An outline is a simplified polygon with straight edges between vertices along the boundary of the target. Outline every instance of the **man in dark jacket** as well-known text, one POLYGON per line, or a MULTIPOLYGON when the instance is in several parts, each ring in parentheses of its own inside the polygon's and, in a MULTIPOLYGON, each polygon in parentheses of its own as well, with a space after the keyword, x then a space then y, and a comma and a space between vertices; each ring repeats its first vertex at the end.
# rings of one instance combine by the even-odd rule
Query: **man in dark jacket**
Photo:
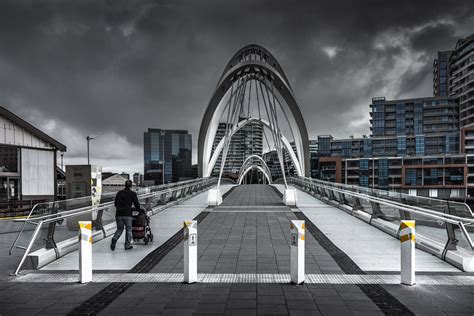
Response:
POLYGON ((140 205, 138 201, 137 194, 131 190, 132 186, 132 181, 128 180, 125 183, 125 188, 117 193, 115 199, 116 215, 116 219, 117 229, 112 239, 111 246, 111 250, 115 250, 116 242, 120 238, 125 226, 126 232, 125 245, 125 249, 128 250, 134 248, 131 244, 132 234, 132 203, 135 207, 135 209, 140 210, 140 205))

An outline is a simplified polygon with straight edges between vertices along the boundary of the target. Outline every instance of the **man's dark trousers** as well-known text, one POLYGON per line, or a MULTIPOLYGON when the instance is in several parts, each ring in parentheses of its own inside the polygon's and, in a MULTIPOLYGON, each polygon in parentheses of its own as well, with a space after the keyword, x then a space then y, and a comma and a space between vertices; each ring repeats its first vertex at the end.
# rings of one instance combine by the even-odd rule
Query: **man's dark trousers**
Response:
POLYGON ((132 235, 132 220, 133 218, 129 216, 118 216, 117 215, 116 220, 117 229, 112 239, 112 243, 115 245, 117 241, 120 237, 125 227, 126 231, 125 240, 125 248, 127 248, 131 245, 132 235))

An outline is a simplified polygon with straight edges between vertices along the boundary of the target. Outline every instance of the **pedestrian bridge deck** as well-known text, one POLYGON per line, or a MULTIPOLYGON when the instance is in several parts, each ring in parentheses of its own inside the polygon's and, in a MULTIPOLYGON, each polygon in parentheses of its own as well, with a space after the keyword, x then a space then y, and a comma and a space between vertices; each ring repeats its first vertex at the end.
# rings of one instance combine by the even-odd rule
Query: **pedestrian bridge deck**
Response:
MULTIPOLYGON (((125 251, 124 247, 125 231, 118 241, 115 251, 110 250, 111 236, 93 244, 93 270, 128 270, 135 266, 139 261, 156 248, 163 244, 178 231, 182 228, 183 221, 192 219, 207 208, 207 192, 203 192, 193 197, 178 204, 165 209, 161 212, 151 217, 151 229, 154 236, 154 242, 147 245, 142 241, 133 244, 133 250, 125 251)), ((78 270, 78 251, 75 251, 41 268, 41 270, 78 270)), ((221 188, 221 193, 224 194, 233 186, 224 184, 221 188)))
MULTIPOLYGON (((400 271, 400 241, 384 232, 333 206, 329 205, 306 193, 297 189, 298 207, 332 242, 350 257, 363 271, 400 271)), ((434 271, 459 272, 460 270, 435 256, 418 249, 416 249, 416 271, 421 272, 434 271)), ((282 193, 284 189, 282 185, 275 185, 282 193)))
MULTIPOLYGON (((295 219, 293 211, 301 211, 339 248, 345 253, 364 271, 400 271, 400 245, 397 239, 333 206, 329 205, 298 189, 298 209, 292 210, 283 204, 280 196, 271 186, 255 185, 236 186, 219 207, 207 208, 207 192, 203 192, 192 198, 166 209, 152 217, 151 225, 155 238, 153 243, 145 246, 143 242, 135 243, 133 251, 125 251, 123 245, 125 233, 121 237, 114 252, 110 250, 110 237, 94 244, 93 267, 95 271, 116 270, 129 270, 152 251, 161 245, 182 228, 182 221, 194 218, 204 210, 212 212, 199 226, 200 255, 198 271, 205 273, 289 273, 289 221, 295 219), (224 259, 226 253, 235 253, 241 260, 224 259), (270 252, 274 254, 274 259, 264 258, 270 252), (213 259, 209 261, 209 253, 214 253, 213 259), (262 261, 256 259, 262 256, 262 261)), ((341 271, 334 262, 326 263, 332 260, 322 248, 309 241, 307 247, 307 253, 324 259, 321 263, 309 256, 306 263, 307 273, 336 272, 341 271)), ((460 270, 432 255, 416 249, 416 271, 421 272, 459 272, 460 270)), ((154 271, 158 272, 182 272, 182 247, 177 247, 164 258, 154 271)), ((44 267, 40 270, 78 270, 78 252, 75 251, 44 267)), ((232 186, 224 185, 220 188, 224 195, 232 186)), ((282 193, 285 188, 281 185, 273 185, 282 193)))

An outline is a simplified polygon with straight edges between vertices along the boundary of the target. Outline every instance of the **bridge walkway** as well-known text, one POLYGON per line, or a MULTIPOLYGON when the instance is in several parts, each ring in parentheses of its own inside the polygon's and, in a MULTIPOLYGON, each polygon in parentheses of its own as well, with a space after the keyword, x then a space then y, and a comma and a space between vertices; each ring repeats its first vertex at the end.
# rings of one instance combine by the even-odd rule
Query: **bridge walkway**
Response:
MULTIPOLYGON (((303 219, 307 220, 306 247, 306 273, 316 273, 327 276, 329 283, 306 283, 300 286, 288 284, 248 284, 227 282, 219 279, 212 283, 184 284, 153 281, 154 276, 183 272, 183 242, 173 236, 153 252, 167 245, 167 251, 158 251, 158 260, 149 260, 150 254, 138 262, 130 271, 137 280, 131 283, 127 273, 101 273, 106 283, 94 283, 78 287, 70 281, 55 283, 39 283, 36 289, 29 284, 10 283, 4 288, 15 292, 38 294, 38 287, 50 291, 54 296, 45 292, 37 302, 39 306, 31 307, 27 312, 118 315, 152 314, 175 315, 216 314, 222 315, 291 314, 334 315, 378 315, 391 314, 410 315, 414 314, 441 315, 453 313, 471 315, 474 311, 474 292, 467 286, 435 286, 423 284, 409 288, 398 284, 387 285, 341 281, 341 277, 362 275, 369 271, 376 271, 349 252, 357 248, 352 234, 366 232, 360 224, 376 229, 348 215, 336 208, 324 204, 298 191, 301 208, 291 209, 282 204, 281 195, 273 186, 235 186, 221 206, 202 209, 198 226, 198 272, 231 277, 238 274, 289 274, 289 221, 293 219, 303 219), (346 226, 346 232, 332 231, 337 224, 346 226), (313 223, 321 230, 320 236, 314 233, 313 223), (344 239, 353 246, 344 249, 344 239), (72 304, 70 293, 77 293, 72 304), (336 232, 346 237, 335 238, 336 232)), ((449 274, 462 276, 466 274, 447 271, 439 268, 427 275, 434 279, 440 274, 444 280, 449 274)), ((41 271, 47 279, 54 272, 59 281, 64 271, 41 271)), ((18 307, 5 301, 4 305, 6 312, 13 310, 18 307)), ((395 238, 372 231, 372 238, 395 238)), ((201 196, 188 204, 189 209, 205 198, 201 196)), ((11 299, 12 295, 4 297, 11 299)))
MULTIPOLYGON (((94 271, 106 271, 129 270, 147 255, 163 244, 178 231, 182 228, 184 220, 192 219, 207 208, 207 191, 195 196, 178 204, 165 209, 161 212, 151 217, 151 229, 154 236, 153 242, 145 245, 143 241, 139 241, 133 244, 134 249, 127 252, 124 248, 125 233, 119 238, 115 251, 110 250, 111 235, 110 236, 93 244, 93 267, 94 271)), ((43 271, 64 270, 78 270, 78 251, 75 251, 39 269, 43 271)), ((233 187, 230 185, 223 185, 220 192, 224 194, 233 187)))
MULTIPOLYGON (((400 271, 400 242, 399 240, 351 215, 335 207, 327 204, 301 190, 297 189, 298 207, 333 243, 345 253, 364 271, 392 271, 400 271)), ((460 270, 435 256, 424 251, 416 249, 416 271, 421 272, 460 272, 460 270)), ((283 185, 274 185, 282 193, 284 189, 283 185)))

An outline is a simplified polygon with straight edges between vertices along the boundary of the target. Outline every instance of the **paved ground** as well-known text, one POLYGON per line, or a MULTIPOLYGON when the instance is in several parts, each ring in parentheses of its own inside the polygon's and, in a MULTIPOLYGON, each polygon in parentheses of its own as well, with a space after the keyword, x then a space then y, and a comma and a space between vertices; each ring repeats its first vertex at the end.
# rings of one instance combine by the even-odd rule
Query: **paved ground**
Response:
MULTIPOLYGON (((350 256, 361 269, 365 271, 400 271, 400 241, 392 236, 333 206, 329 205, 306 193, 298 190, 298 207, 333 243, 345 253, 350 256)), ((460 272, 460 270, 433 255, 416 248, 416 271, 423 272, 427 271, 460 272)), ((285 188, 281 185, 275 185, 282 193, 285 188)))
MULTIPOLYGON (((95 243, 94 244, 93 270, 129 270, 154 249, 163 244, 182 227, 184 220, 192 219, 207 208, 207 191, 175 205, 170 207, 151 217, 150 225, 154 237, 154 241, 146 246, 142 240, 135 243, 133 251, 125 251, 124 246, 125 234, 123 233, 117 244, 115 252, 110 251, 110 244, 112 235, 95 243)), ((78 264, 78 252, 75 251, 52 263, 42 268, 42 270, 77 270, 78 264)), ((223 195, 233 186, 229 185, 222 185, 220 189, 223 195)))
MULTIPOLYGON (((469 286, 437 286, 421 285, 410 287, 398 285, 342 284, 306 284, 298 286, 287 284, 194 284, 134 283, 90 284, 28 283, 0 282, 0 314, 11 315, 40 313, 47 314, 92 311, 106 315, 153 314, 173 315, 204 314, 250 315, 259 314, 330 315, 380 315, 384 314, 472 315, 474 311, 474 288, 469 286), (105 307, 97 307, 101 301, 111 302, 105 307), (29 303, 24 304, 26 298, 29 303)), ((317 215, 314 221, 318 227, 309 222, 311 211, 295 212, 282 205, 280 195, 271 186, 240 186, 230 193, 222 205, 201 214, 198 230, 199 272, 216 273, 289 273, 289 220, 304 218, 308 220, 306 239, 306 273, 345 274, 364 273, 361 268, 337 246, 338 239, 325 232, 324 216, 317 215)), ((153 262, 149 254, 143 261, 148 261, 149 272, 182 272, 182 251, 182 231, 153 252, 160 257, 153 262)), ((348 226, 347 233, 352 232, 348 226)))

